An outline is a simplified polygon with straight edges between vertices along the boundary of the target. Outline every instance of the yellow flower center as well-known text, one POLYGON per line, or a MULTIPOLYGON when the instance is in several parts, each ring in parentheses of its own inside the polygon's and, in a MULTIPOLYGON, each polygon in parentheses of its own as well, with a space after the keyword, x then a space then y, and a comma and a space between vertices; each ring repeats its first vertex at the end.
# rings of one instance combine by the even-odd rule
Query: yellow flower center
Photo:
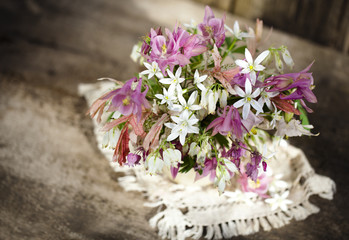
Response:
POLYGON ((248 179, 248 183, 250 187, 255 189, 259 188, 261 184, 259 179, 258 178, 256 182, 255 182, 252 180, 248 179))
POLYGON ((251 130, 252 134, 256 135, 257 134, 257 130, 253 127, 251 130))
POLYGON ((162 54, 166 54, 167 53, 167 49, 166 44, 163 44, 162 49, 162 54))
POLYGON ((123 99, 122 103, 123 101, 123 105, 127 106, 128 105, 130 104, 129 97, 125 97, 127 98, 123 99))
POLYGON ((248 97, 245 99, 249 102, 253 99, 250 97, 248 97))
POLYGON ((212 27, 210 26, 205 26, 205 29, 207 33, 212 34, 213 32, 212 27))
POLYGON ((250 65, 249 68, 251 71, 252 71, 254 67, 252 66, 254 65, 250 65))

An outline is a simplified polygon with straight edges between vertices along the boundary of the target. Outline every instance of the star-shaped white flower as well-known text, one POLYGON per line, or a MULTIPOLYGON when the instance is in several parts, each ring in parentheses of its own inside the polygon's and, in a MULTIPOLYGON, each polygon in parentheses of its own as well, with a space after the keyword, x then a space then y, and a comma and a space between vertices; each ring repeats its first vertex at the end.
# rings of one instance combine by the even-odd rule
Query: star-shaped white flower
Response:
POLYGON ((258 87, 252 94, 252 87, 250 82, 248 78, 246 78, 245 85, 245 92, 238 86, 236 85, 234 89, 235 89, 236 93, 243 98, 232 105, 236 108, 241 108, 239 107, 243 106, 243 110, 242 113, 243 119, 247 119, 251 106, 258 112, 263 112, 263 110, 259 103, 253 98, 255 98, 260 94, 260 90, 258 87))
POLYGON ((180 112, 187 110, 187 111, 191 111, 200 110, 202 107, 199 105, 194 104, 197 98, 198 94, 197 90, 196 92, 195 90, 190 96, 187 103, 183 96, 181 92, 179 93, 178 94, 178 99, 180 103, 181 104, 177 104, 173 105, 173 109, 172 110, 180 112))
POLYGON ((242 32, 240 29, 238 21, 235 21, 234 25, 233 30, 229 27, 226 24, 225 27, 229 32, 233 34, 236 39, 242 40, 242 38, 251 37, 251 35, 245 32, 242 32))
POLYGON ((273 180, 270 182, 268 190, 273 193, 277 192, 281 190, 286 190, 284 189, 288 188, 288 183, 285 181, 281 180, 281 179, 283 176, 283 174, 278 174, 274 176, 273 175, 273 180))
POLYGON ((163 75, 157 63, 157 62, 153 61, 151 65, 149 63, 145 62, 144 61, 144 66, 148 69, 146 70, 145 70, 140 73, 141 75, 145 75, 148 74, 148 79, 152 78, 154 75, 160 79, 163 78, 163 75))
POLYGON ((202 91, 206 91, 206 89, 204 85, 201 83, 206 80, 207 76, 208 75, 205 75, 199 76, 199 73, 197 69, 194 74, 194 84, 202 91))
POLYGON ((169 78, 164 78, 159 81, 164 84, 169 84, 177 86, 185 80, 185 78, 181 78, 182 69, 183 68, 179 67, 174 75, 168 68, 167 71, 169 78))
POLYGON ((266 68, 263 66, 259 64, 269 55, 269 50, 264 51, 253 61, 252 55, 251 54, 247 48, 245 50, 245 59, 247 60, 237 60, 235 61, 236 65, 237 65, 242 68, 241 73, 245 74, 249 73, 250 75, 251 81, 254 86, 256 82, 256 72, 262 71, 266 68))
POLYGON ((227 191, 223 194, 228 198, 228 202, 238 202, 245 203, 248 205, 253 205, 252 199, 256 198, 258 195, 257 193, 251 192, 242 192, 242 191, 238 189, 233 192, 227 191))
POLYGON ((276 92, 268 92, 264 89, 260 94, 260 98, 259 98, 258 102, 263 109, 264 103, 265 103, 270 110, 274 110, 273 106, 270 100, 270 98, 272 98, 278 95, 280 93, 276 92))
POLYGON ((270 115, 272 116, 272 120, 270 121, 269 126, 273 129, 276 127, 276 123, 282 119, 284 117, 281 114, 282 111, 280 109, 278 112, 278 110, 274 104, 273 102, 274 112, 270 115))
POLYGON ((194 125, 199 121, 195 116, 194 114, 190 115, 189 111, 183 111, 178 117, 176 116, 171 116, 171 119, 177 124, 169 123, 165 123, 165 127, 166 126, 172 129, 171 134, 167 137, 167 141, 171 141, 179 137, 180 142, 182 146, 185 144, 185 139, 187 134, 190 133, 194 133, 198 134, 199 132, 199 128, 195 126, 192 125, 194 125))
POLYGON ((163 94, 155 94, 155 97, 161 100, 160 104, 162 104, 167 103, 170 109, 172 109, 173 105, 173 102, 177 100, 175 88, 175 85, 171 85, 167 91, 164 87, 163 90, 163 94))
POLYGON ((287 211, 287 205, 291 204, 294 202, 288 199, 287 198, 289 194, 289 191, 285 191, 281 196, 278 194, 276 194, 272 197, 274 198, 269 198, 264 201, 268 203, 269 203, 271 207, 272 212, 273 211, 279 208, 284 211, 287 211))

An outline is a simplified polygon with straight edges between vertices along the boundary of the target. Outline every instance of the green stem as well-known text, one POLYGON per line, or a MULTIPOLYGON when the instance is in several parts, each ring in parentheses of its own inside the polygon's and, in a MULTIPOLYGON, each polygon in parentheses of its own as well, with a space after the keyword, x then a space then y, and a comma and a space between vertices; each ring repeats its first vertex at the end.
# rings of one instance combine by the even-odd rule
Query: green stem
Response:
POLYGON ((227 51, 225 52, 222 58, 222 62, 223 62, 225 58, 226 58, 228 54, 233 48, 236 42, 236 38, 234 38, 234 39, 227 51))

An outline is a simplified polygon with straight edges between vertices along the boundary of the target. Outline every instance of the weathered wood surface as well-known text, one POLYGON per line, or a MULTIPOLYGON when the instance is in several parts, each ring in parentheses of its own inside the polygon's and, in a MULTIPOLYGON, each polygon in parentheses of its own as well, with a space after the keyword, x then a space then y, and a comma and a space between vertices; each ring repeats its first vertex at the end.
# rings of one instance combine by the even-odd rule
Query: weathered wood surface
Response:
POLYGON ((261 0, 196 0, 194 1, 212 5, 218 8, 249 19, 262 18, 267 25, 311 40, 326 46, 332 47, 349 55, 349 1, 347 0, 261 0))
MULTIPOLYGON (((124 192, 115 180, 117 175, 111 171, 106 160, 98 150, 93 136, 91 120, 84 116, 87 106, 84 100, 76 95, 78 83, 95 82, 98 77, 107 76, 123 80, 129 79, 137 68, 129 58, 132 45, 153 26, 173 26, 176 20, 189 21, 191 17, 199 21, 203 18, 204 6, 186 1, 134 0, 48 1, 34 0, 20 1, 2 0, 0 4, 0 193, 0 239, 158 239, 156 231, 150 228, 147 221, 155 211, 143 206, 145 201, 140 193, 124 192)), ((337 184, 338 190, 333 201, 324 200, 318 197, 310 199, 322 209, 320 213, 299 222, 294 221, 286 227, 236 239, 346 239, 348 233, 348 169, 348 126, 349 118, 347 110, 349 89, 348 72, 349 58, 328 48, 323 48, 295 37, 275 31, 268 44, 278 45, 282 43, 288 45, 299 69, 316 59, 313 69, 317 87, 315 91, 320 103, 314 106, 315 113, 310 116, 311 122, 316 126, 315 131, 322 133, 319 137, 298 139, 291 141, 305 151, 312 165, 318 173, 331 177, 337 184)), ((228 14, 228 24, 232 24, 235 18, 228 14)))

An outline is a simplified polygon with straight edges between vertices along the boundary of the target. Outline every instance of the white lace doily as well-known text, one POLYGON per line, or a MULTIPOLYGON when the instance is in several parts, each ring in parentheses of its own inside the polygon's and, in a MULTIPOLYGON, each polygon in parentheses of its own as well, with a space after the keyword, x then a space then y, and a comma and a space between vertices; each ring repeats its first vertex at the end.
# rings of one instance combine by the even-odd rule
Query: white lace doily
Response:
MULTIPOLYGON (((120 185, 127 191, 139 191, 144 193, 147 200, 146 206, 153 207, 158 207, 158 212, 148 221, 152 227, 157 227, 159 234, 162 238, 177 239, 184 239, 189 238, 198 239, 202 237, 209 239, 218 239, 241 235, 245 235, 257 232, 262 229, 268 231, 272 229, 281 227, 287 224, 293 219, 302 220, 311 214, 319 212, 319 208, 309 202, 309 196, 316 194, 323 198, 331 200, 335 190, 335 183, 329 178, 315 173, 301 149, 288 145, 280 148, 276 155, 275 160, 269 163, 275 174, 283 173, 283 180, 288 183, 290 193, 288 197, 294 203, 287 205, 287 212, 280 209, 272 211, 268 204, 258 199, 251 199, 252 203, 237 200, 225 195, 219 196, 217 189, 200 182, 187 181, 186 185, 176 183, 166 176, 150 176, 145 173, 143 166, 134 168, 124 167, 119 167, 117 163, 110 162, 115 171, 125 173, 124 177, 119 178, 120 185)), ((115 86, 112 82, 101 82, 96 84, 79 84, 79 93, 85 97, 89 105, 101 95, 115 86)), ((99 147, 108 160, 112 159, 113 151, 101 148, 103 135, 100 131, 96 121, 94 119, 96 139, 99 147)))

